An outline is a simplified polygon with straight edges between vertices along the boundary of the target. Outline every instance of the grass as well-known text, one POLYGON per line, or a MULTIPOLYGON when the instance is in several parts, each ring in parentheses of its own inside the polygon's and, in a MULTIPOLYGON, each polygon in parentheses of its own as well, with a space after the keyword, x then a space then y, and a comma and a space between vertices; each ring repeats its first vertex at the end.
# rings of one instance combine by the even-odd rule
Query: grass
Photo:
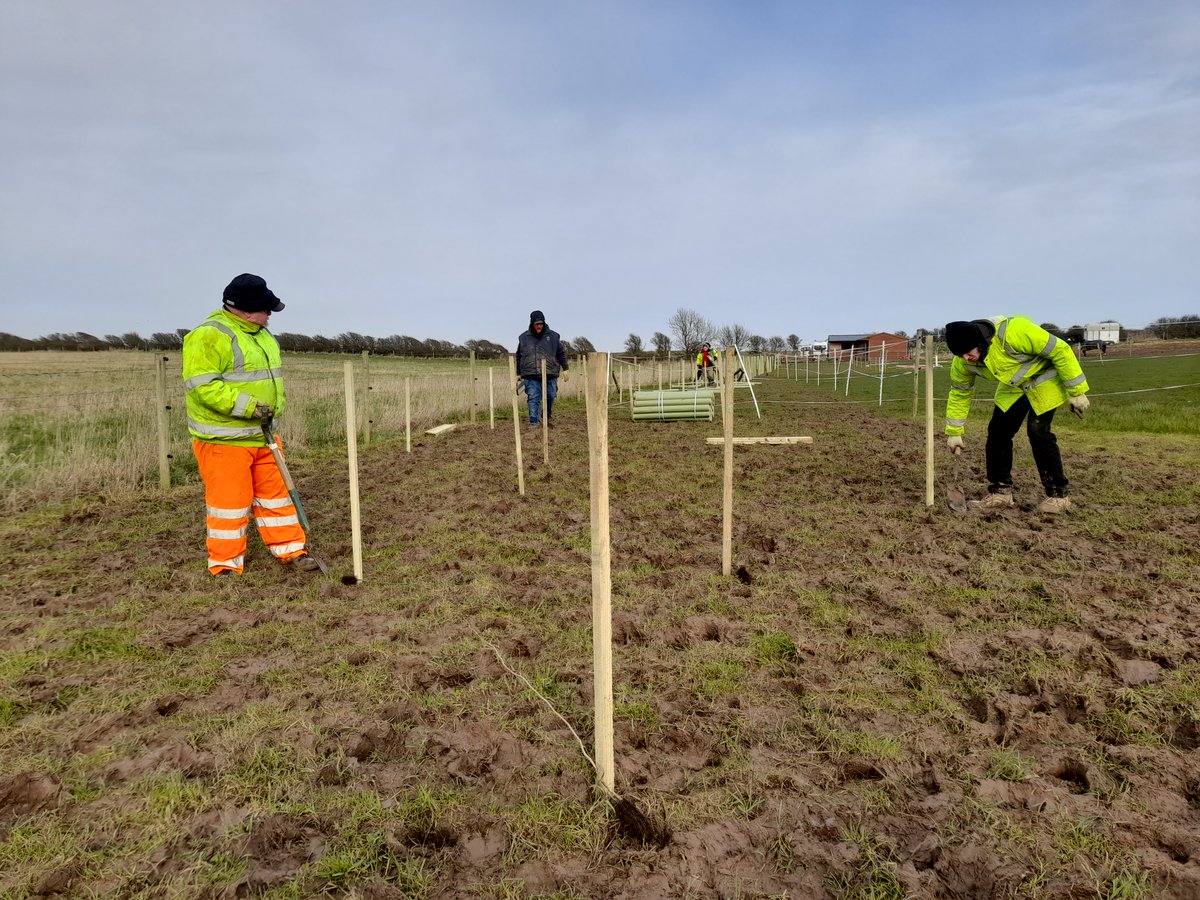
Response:
MULTIPOLYGON (((1095 492, 1072 519, 1050 524, 1018 512, 983 526, 920 506, 919 428, 867 403, 809 415, 804 388, 763 379, 764 420, 738 419, 746 433, 816 433, 811 448, 740 448, 735 459, 735 557, 754 577, 748 586, 717 575, 720 453, 697 448, 711 424, 631 428, 613 411, 613 602, 624 638, 614 646, 617 789, 668 821, 677 838, 662 852, 623 839, 574 740, 531 691, 498 667, 485 639, 562 712, 591 750, 593 734, 586 440, 565 411, 552 465, 528 468, 529 497, 516 498, 509 456, 491 455, 486 425, 405 457, 401 438, 379 429, 364 454, 368 576, 361 585, 296 580, 253 551, 248 578, 217 585, 203 578, 197 486, 67 501, 0 519, 4 653, 0 655, 0 780, 36 771, 62 787, 60 804, 14 820, 0 845, 0 892, 25 897, 47 874, 70 867, 95 895, 142 897, 228 894, 272 858, 247 844, 268 817, 302 824, 305 836, 264 896, 568 897, 648 890, 656 873, 727 896, 771 896, 904 897, 917 834, 928 835, 948 862, 920 873, 936 882, 966 847, 1003 862, 989 886, 998 896, 1035 897, 1054 887, 1113 899, 1163 895, 1165 868, 1140 868, 1150 842, 1122 824, 1165 814, 1160 792, 1172 789, 1194 806, 1200 785, 1184 773, 1200 705, 1200 672, 1168 623, 1194 601, 1199 561, 1186 530, 1197 499, 1182 486, 1196 457, 1188 436, 1078 431, 1072 452, 1098 459, 1095 492), (1070 791, 1072 817, 1028 808, 1024 796, 1067 795, 1057 768, 1064 754, 1087 768, 1087 790, 1070 791), (1123 687, 1111 668, 1127 657, 1165 661, 1157 682, 1123 687), (180 744, 208 755, 198 769, 145 762, 180 744), (999 779, 1012 802, 988 804, 977 795, 984 779, 999 779)), ((318 538, 344 566, 349 540, 342 495, 312 475, 318 538)), ((306 435, 296 457, 301 473, 345 472, 341 452, 306 435)), ((336 358, 309 372, 296 360, 299 392, 338 374, 336 358)))
MULTIPOLYGON (((157 366, 164 353, 121 351, 83 354, 45 351, 32 353, 0 353, 0 374, 11 387, 0 400, 0 507, 11 511, 98 490, 119 491, 158 487, 158 404, 169 406, 167 441, 172 483, 185 483, 198 477, 187 430, 179 353, 166 354, 166 395, 158 396, 157 366)), ((288 409, 278 422, 277 434, 291 452, 345 446, 345 360, 354 363, 360 439, 366 445, 366 424, 369 419, 371 441, 403 437, 405 430, 405 387, 409 389, 412 431, 417 440, 424 429, 446 421, 470 421, 473 406, 476 421, 487 422, 491 404, 498 422, 511 420, 506 362, 477 363, 473 391, 466 359, 429 360, 352 355, 284 353, 288 409), (493 369, 493 391, 489 398, 488 368, 493 369)), ((563 401, 580 395, 581 379, 572 379, 559 387, 563 401)))

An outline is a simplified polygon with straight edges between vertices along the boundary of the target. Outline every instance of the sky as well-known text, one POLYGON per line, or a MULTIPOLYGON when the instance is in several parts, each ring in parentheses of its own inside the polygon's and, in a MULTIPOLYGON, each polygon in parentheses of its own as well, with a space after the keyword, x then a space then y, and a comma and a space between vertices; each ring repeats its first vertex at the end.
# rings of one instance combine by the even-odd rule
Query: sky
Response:
POLYGON ((1065 327, 1113 318, 1128 327, 1200 311, 1200 4, 1192 0, 847 0, 835 3, 795 0, 205 0, 1 0, 0 5, 0 330, 30 338, 61 331, 144 334, 192 327, 218 307, 224 285, 241 272, 260 274, 288 307, 271 319, 274 332, 491 340, 511 350, 534 308, 565 338, 586 337, 600 350, 620 351, 631 333, 649 344, 678 308, 767 337, 796 335, 806 342, 837 334, 936 328, 951 320, 1017 313, 1065 327))

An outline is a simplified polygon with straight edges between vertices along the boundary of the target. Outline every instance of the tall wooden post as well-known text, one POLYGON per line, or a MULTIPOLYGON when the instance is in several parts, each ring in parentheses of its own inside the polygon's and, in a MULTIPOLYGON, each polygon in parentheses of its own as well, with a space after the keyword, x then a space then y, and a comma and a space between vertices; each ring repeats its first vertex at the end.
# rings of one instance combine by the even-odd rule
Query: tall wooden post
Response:
POLYGON ((513 386, 512 401, 512 417, 514 428, 515 455, 517 470, 518 489, 520 496, 525 496, 525 491, 521 429, 521 422, 518 405, 517 378, 515 356, 509 355, 509 383, 513 386))
POLYGON ((355 397, 353 365, 351 360, 346 360, 344 364, 345 382, 346 425, 350 497, 353 574, 359 583, 363 580, 361 529, 361 513, 358 483, 357 439, 355 397))
POLYGON ((543 458, 544 464, 549 464, 549 447, 548 436, 550 416, 547 392, 548 381, 547 374, 546 361, 543 357, 540 362, 541 390, 541 429, 543 449, 543 458))
POLYGON ((166 381, 166 363, 169 357, 161 356, 157 359, 156 372, 158 451, 158 456, 160 487, 164 491, 170 488, 169 449, 169 429, 166 381))
POLYGON ((732 574, 733 470, 733 432, 734 386, 733 375, 735 368, 734 348, 730 346, 725 352, 724 383, 721 387, 722 399, 724 442, 723 497, 722 543, 722 574, 728 576, 732 574))
POLYGON ((405 429, 405 445, 407 454, 412 452, 411 427, 411 377, 405 377, 404 384, 405 429))
POLYGON ((887 343, 883 341, 881 345, 880 368, 879 406, 882 406, 883 398, 884 383, 887 349, 887 343))
POLYGON ((495 408, 494 385, 494 368, 489 365, 488 370, 488 379, 489 383, 488 387, 489 403, 489 417, 490 429, 495 430, 495 408))
POLYGON ((593 612, 594 700, 594 746, 597 775, 610 796, 615 790, 615 776, 612 675, 611 572, 611 555, 609 521, 608 412, 607 354, 593 352, 586 391, 589 450, 591 540, 591 568, 593 612))
POLYGON ((926 438, 926 507, 932 507, 934 503, 934 424, 933 411, 934 389, 933 384, 934 368, 930 363, 933 358, 933 335, 927 335, 926 342, 925 359, 926 363, 925 370, 926 438))
POLYGON ((369 350, 363 350, 362 354, 364 377, 364 392, 363 401, 364 405, 363 418, 363 448, 369 447, 371 432, 371 423, 370 413, 371 407, 369 394, 371 387, 369 376, 369 350))
POLYGON ((469 395, 470 403, 469 422, 474 425, 476 419, 476 410, 478 406, 476 396, 476 355, 474 349, 469 352, 469 379, 470 391, 469 395))

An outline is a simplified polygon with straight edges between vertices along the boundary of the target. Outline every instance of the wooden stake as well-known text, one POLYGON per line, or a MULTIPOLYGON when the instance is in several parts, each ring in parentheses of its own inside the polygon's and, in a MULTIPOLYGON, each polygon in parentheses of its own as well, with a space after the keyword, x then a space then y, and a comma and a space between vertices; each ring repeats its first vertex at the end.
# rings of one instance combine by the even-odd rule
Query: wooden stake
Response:
POLYGON ((363 350, 362 355, 364 375, 364 395, 363 400, 364 404, 363 425, 363 447, 368 448, 371 435, 371 427, 369 393, 371 389, 369 377, 369 350, 363 350))
POLYGON ((361 529, 361 514, 358 481, 357 438, 353 364, 347 359, 344 363, 345 381, 346 419, 351 520, 353 574, 360 584, 363 579, 361 529))
POLYGON ((160 489, 167 490, 170 486, 169 451, 169 429, 166 381, 166 364, 168 357, 162 356, 157 359, 156 372, 156 385, 158 404, 157 412, 158 454, 160 489))
POLYGON ((722 411, 724 431, 723 521, 722 519, 722 574, 729 577, 732 572, 733 468, 733 394, 734 350, 732 346, 725 349, 724 384, 722 388, 722 411))
POLYGON ((521 430, 521 421, 518 406, 518 397, 516 389, 517 378, 515 356, 509 355, 509 384, 513 385, 512 402, 512 417, 514 425, 515 457, 516 461, 518 486, 520 496, 524 496, 525 492, 521 430))
MULTIPOLYGON (((731 438, 734 445, 752 445, 756 444, 779 445, 802 444, 812 444, 814 439, 810 436, 765 436, 753 437, 748 436, 731 438)), ((709 437, 704 440, 707 444, 724 446, 725 437, 709 437)))
POLYGON ((477 403, 476 396, 476 355, 474 349, 469 352, 469 381, 470 391, 469 395, 470 405, 469 420, 471 424, 475 424, 477 403))
POLYGON ((406 377, 404 383, 405 423, 405 444, 407 453, 412 453, 411 428, 411 377, 406 377))
POLYGON ((615 790, 614 736, 612 678, 611 564, 609 517, 608 419, 607 354, 593 353, 586 389, 589 453, 591 532, 591 565, 593 613, 594 697, 594 731, 595 763, 599 779, 606 790, 611 793, 615 790))
POLYGON ((549 422, 549 406, 547 392, 547 386, 548 382, 546 364, 544 357, 540 362, 541 388, 541 429, 543 449, 543 463, 549 465, 549 444, 548 440, 549 422))
POLYGON ((494 386, 494 368, 489 365, 488 372, 488 379, 489 383, 488 387, 489 399, 489 417, 490 429, 495 430, 495 409, 494 386))
POLYGON ((925 361, 925 376, 926 434, 926 490, 925 503, 926 507, 932 507, 934 503, 934 430, 933 407, 934 393, 933 382, 934 368, 930 363, 933 359, 933 336, 928 334, 926 338, 925 361))

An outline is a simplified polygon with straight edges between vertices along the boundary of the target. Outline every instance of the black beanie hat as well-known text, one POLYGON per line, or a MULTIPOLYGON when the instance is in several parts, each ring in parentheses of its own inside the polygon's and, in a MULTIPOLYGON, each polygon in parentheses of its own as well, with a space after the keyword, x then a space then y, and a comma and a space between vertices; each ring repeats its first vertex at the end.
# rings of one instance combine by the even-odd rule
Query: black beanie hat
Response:
POLYGON ((530 315, 530 329, 536 323, 541 322, 539 323, 545 324, 545 318, 543 314, 540 310, 533 310, 530 315))
POLYGON ((947 345, 951 353, 956 356, 961 356, 977 348, 985 349, 990 341, 990 328, 984 329, 980 320, 973 321, 957 321, 948 323, 945 327, 945 337, 947 345))
POLYGON ((281 311, 286 305, 268 288, 264 279, 259 276, 248 273, 244 273, 235 277, 223 291, 223 306, 235 308, 244 312, 281 311))

